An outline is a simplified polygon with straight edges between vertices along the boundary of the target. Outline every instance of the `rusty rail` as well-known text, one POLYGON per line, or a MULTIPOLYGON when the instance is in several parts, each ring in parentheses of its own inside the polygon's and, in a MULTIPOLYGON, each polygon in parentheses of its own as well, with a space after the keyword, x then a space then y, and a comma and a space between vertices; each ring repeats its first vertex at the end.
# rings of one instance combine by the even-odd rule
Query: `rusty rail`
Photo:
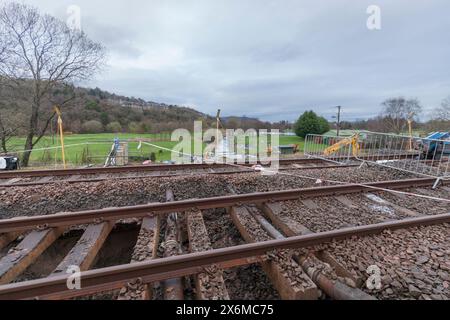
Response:
MULTIPOLYGON (((107 167, 98 167, 84 168, 66 169, 44 170, 11 171, 0 172, 0 179, 16 178, 21 177, 33 177, 56 176, 79 175, 99 174, 106 173, 126 173, 135 172, 156 171, 179 170, 218 168, 228 167, 228 164, 211 164, 204 163, 200 164, 181 164, 159 165, 145 165, 129 166, 107 167)), ((280 159, 279 163, 282 165, 284 164, 297 163, 307 164, 314 163, 324 163, 328 162, 321 159, 309 158, 298 158, 294 159, 280 159)), ((251 166, 254 164, 244 164, 244 166, 251 166)))
MULTIPOLYGON (((354 184, 338 185, 267 192, 263 192, 206 198, 200 199, 193 199, 161 203, 152 203, 143 205, 124 207, 93 210, 29 217, 21 217, 10 219, 0 220, 0 234, 16 231, 22 231, 32 229, 39 227, 56 227, 72 225, 97 223, 105 221, 112 221, 129 218, 140 218, 157 214, 165 214, 176 211, 180 212, 190 209, 201 209, 224 208, 236 205, 251 203, 259 203, 275 201, 283 201, 322 196, 332 196, 342 194, 358 193, 373 190, 366 186, 395 189, 418 187, 430 187, 435 183, 435 178, 419 178, 417 179, 411 179, 379 182, 367 183, 364 185, 354 184)), ((448 180, 441 182, 445 185, 449 183, 448 180)))
POLYGON ((213 264, 218 264, 241 259, 246 259, 263 255, 269 251, 277 249, 291 249, 309 247, 354 237, 366 236, 380 233, 387 229, 392 230, 446 223, 450 223, 450 213, 439 215, 427 216, 364 226, 348 228, 270 241, 248 244, 232 247, 153 260, 145 262, 116 266, 83 272, 81 274, 81 290, 67 290, 67 275, 16 283, 0 286, 0 300, 25 299, 32 299, 38 297, 48 299, 64 299, 117 289, 133 279, 139 279, 146 283, 168 279, 178 276, 184 276, 201 272, 203 267, 213 264))

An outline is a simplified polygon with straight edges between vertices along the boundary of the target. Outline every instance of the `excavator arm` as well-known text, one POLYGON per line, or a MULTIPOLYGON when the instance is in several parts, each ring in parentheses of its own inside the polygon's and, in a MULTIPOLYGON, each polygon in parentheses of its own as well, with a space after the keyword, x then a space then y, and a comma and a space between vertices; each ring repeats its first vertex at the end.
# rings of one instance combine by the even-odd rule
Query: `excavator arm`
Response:
POLYGON ((359 150, 359 146, 358 142, 359 138, 359 134, 356 134, 351 137, 347 138, 346 138, 329 147, 324 150, 324 155, 327 156, 334 154, 342 148, 346 146, 351 145, 352 147, 352 152, 353 156, 357 157, 359 150))

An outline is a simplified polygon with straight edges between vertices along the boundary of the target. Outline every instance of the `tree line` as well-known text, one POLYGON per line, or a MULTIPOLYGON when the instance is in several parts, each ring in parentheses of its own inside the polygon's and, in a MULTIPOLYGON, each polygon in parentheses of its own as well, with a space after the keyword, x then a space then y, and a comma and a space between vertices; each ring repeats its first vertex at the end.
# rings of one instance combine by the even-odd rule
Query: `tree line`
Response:
MULTIPOLYGON (((418 98, 406 98, 401 96, 386 99, 381 104, 382 110, 378 116, 364 120, 350 121, 342 121, 340 124, 340 129, 366 130, 370 131, 400 134, 407 133, 409 129, 408 122, 410 122, 413 129, 427 132, 440 131, 450 131, 450 96, 442 100, 441 105, 433 109, 429 114, 425 115, 430 120, 424 121, 420 121, 420 116, 424 114, 424 109, 418 98)), ((308 134, 322 134, 328 132, 332 127, 336 127, 336 123, 329 122, 312 111, 305 111, 293 126, 297 136, 304 137, 308 134)))
POLYGON ((377 116, 366 120, 361 120, 350 122, 345 122, 341 123, 341 128, 346 129, 356 129, 373 131, 378 132, 389 132, 399 134, 408 132, 408 120, 410 120, 414 130, 419 130, 427 132, 440 131, 450 131, 450 97, 443 99, 440 105, 425 113, 424 109, 420 101, 416 98, 411 98, 399 97, 386 99, 382 104, 383 108, 381 113, 377 116), (429 119, 425 121, 420 120, 420 116, 429 119))

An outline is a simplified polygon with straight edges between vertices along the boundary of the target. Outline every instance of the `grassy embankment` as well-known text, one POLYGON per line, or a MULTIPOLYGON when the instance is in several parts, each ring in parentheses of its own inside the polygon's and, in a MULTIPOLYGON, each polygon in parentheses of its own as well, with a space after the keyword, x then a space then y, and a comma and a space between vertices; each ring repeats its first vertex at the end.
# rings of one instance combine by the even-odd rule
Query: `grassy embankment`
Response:
MULTIPOLYGON (((66 148, 65 154, 67 163, 71 165, 77 165, 89 163, 97 164, 103 163, 111 148, 113 141, 116 136, 121 140, 130 139, 152 139, 152 144, 169 149, 173 149, 178 142, 170 141, 170 136, 167 134, 162 135, 158 134, 113 134, 104 133, 100 134, 77 134, 65 136, 64 141, 66 148)), ((172 152, 143 144, 140 150, 137 149, 139 142, 129 142, 128 147, 130 156, 138 156, 149 157, 152 152, 155 153, 157 161, 161 161, 170 160, 172 152)), ((52 149, 48 150, 36 150, 31 153, 31 165, 52 165, 62 163, 60 149, 52 149)), ((58 137, 45 136, 35 147, 35 149, 54 147, 60 146, 60 142, 58 137)), ((301 151, 303 150, 304 143, 303 139, 296 136, 280 136, 280 145, 293 144, 298 144, 301 151)), ((23 149, 25 138, 21 137, 10 139, 9 144, 10 151, 19 151, 23 149)))

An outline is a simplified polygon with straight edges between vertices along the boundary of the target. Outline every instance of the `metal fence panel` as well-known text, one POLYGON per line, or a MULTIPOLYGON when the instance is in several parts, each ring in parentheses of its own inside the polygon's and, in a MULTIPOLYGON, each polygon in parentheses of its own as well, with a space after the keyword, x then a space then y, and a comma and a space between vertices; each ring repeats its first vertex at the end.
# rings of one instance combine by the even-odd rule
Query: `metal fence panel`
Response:
POLYGON ((353 161, 364 161, 387 167, 393 168, 410 173, 441 178, 450 178, 450 140, 431 139, 373 132, 358 133, 357 140, 358 149, 356 154, 351 142, 352 137, 332 137, 321 135, 308 135, 305 140, 305 155, 340 163, 347 163, 353 161), (342 145, 330 154, 326 154, 325 151, 338 143, 342 145))

